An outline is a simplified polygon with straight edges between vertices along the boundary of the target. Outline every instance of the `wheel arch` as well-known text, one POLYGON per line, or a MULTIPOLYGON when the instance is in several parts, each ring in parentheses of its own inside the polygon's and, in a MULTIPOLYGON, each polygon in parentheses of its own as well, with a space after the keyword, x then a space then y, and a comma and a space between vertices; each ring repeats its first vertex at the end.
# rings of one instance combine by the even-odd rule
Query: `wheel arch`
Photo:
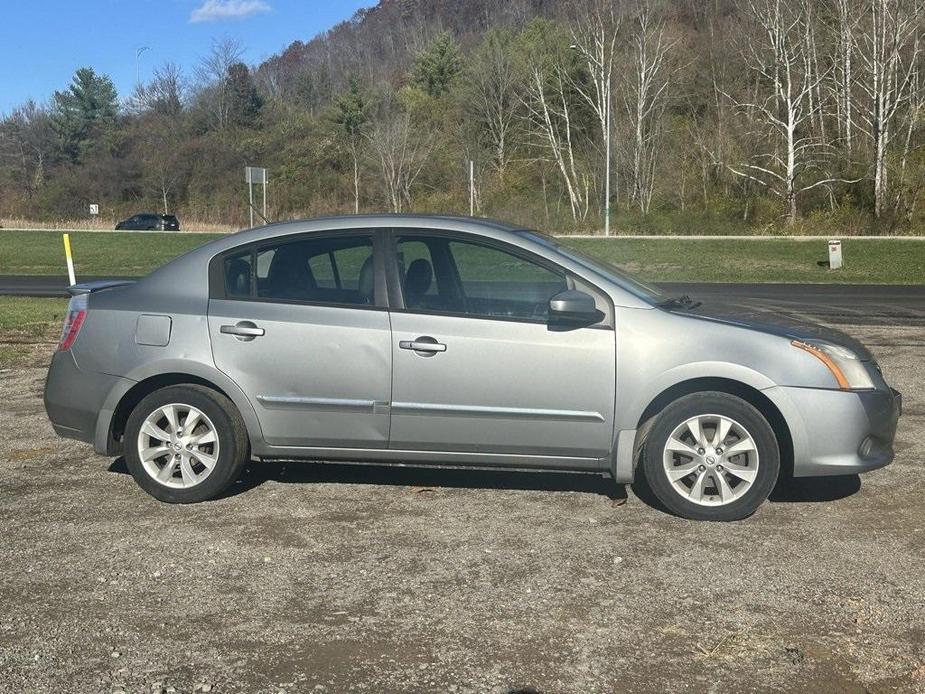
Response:
POLYGON ((220 373, 195 373, 193 369, 182 369, 178 370, 167 370, 143 376, 123 391, 111 394, 110 399, 101 413, 97 423, 95 446, 97 451, 106 455, 118 455, 122 453, 122 443, 121 439, 127 419, 136 405, 149 394, 164 387, 187 384, 202 386, 220 393, 229 399, 236 407, 244 420, 251 445, 262 440, 262 434, 254 410, 246 397, 235 384, 220 373))
POLYGON ((694 393, 711 391, 724 393, 738 397, 755 407, 770 424, 778 442, 780 457, 781 475, 789 477, 793 476, 794 446, 792 433, 786 418, 774 402, 758 389, 751 385, 733 379, 720 377, 699 377, 685 380, 669 386, 656 395, 643 410, 638 419, 633 452, 633 468, 638 464, 642 446, 648 433, 658 414, 670 404, 680 398, 694 393))

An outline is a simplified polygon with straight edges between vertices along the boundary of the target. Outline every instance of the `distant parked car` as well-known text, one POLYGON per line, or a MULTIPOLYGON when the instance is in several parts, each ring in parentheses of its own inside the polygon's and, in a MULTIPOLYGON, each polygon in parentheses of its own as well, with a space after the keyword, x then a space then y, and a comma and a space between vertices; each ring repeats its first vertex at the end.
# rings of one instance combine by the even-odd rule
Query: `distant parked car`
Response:
POLYGON ((138 484, 157 499, 184 504, 214 498, 230 485, 252 457, 268 460, 332 460, 580 471, 609 475, 624 484, 643 474, 659 500, 673 512, 691 519, 730 520, 747 517, 767 498, 781 473, 798 477, 855 474, 890 464, 902 397, 888 386, 874 357, 862 344, 835 330, 782 318, 760 322, 740 313, 701 308, 691 299, 668 297, 542 234, 491 222, 446 217, 366 216, 275 224, 222 237, 181 256, 139 281, 107 280, 72 286, 65 327, 46 380, 45 407, 58 435, 91 442, 100 454, 122 455, 138 484))
POLYGON ((151 213, 140 213, 118 223, 115 228, 118 230, 180 231, 179 221, 175 215, 166 215, 151 213))

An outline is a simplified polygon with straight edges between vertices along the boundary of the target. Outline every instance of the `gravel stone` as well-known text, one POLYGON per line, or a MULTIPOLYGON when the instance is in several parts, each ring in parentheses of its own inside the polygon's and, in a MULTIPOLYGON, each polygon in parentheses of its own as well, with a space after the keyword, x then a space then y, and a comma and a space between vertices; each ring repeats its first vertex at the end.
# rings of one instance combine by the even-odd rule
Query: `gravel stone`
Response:
POLYGON ((188 507, 162 504, 144 494, 127 474, 124 462, 96 455, 86 444, 57 438, 46 419, 41 399, 49 352, 37 353, 34 366, 0 374, 0 506, 3 523, 0 563, 0 692, 174 692, 209 691, 225 693, 330 691, 490 693, 681 692, 925 692, 925 338, 921 327, 848 328, 872 347, 891 385, 905 393, 894 464, 858 478, 809 480, 779 487, 754 517, 732 524, 695 523, 673 517, 650 505, 641 485, 616 495, 612 481, 597 476, 255 462, 225 497, 188 507))

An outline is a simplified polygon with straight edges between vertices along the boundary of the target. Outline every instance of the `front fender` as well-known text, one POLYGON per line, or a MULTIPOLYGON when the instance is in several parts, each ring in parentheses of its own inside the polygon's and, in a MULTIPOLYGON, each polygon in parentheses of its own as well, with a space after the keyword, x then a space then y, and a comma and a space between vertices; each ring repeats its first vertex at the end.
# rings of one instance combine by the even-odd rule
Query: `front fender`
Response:
POLYGON ((707 379, 720 379, 732 381, 746 385, 760 391, 777 385, 768 376, 752 368, 739 364, 721 361, 697 361, 675 366, 657 375, 637 388, 620 412, 620 429, 635 429, 647 407, 661 394, 676 386, 689 381, 707 379))

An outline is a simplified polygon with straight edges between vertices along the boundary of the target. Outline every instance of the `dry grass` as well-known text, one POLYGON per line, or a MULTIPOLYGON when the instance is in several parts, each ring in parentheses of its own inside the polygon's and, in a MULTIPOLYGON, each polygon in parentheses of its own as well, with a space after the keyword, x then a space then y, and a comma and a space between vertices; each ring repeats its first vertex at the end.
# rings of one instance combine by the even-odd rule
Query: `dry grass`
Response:
MULTIPOLYGON (((0 217, 0 228, 7 230, 51 230, 74 231, 113 231, 118 220, 110 218, 92 218, 45 220, 41 221, 37 220, 22 218, 0 217)), ((226 233, 237 231, 238 227, 228 224, 220 224, 184 217, 180 219, 183 232, 226 233)))

